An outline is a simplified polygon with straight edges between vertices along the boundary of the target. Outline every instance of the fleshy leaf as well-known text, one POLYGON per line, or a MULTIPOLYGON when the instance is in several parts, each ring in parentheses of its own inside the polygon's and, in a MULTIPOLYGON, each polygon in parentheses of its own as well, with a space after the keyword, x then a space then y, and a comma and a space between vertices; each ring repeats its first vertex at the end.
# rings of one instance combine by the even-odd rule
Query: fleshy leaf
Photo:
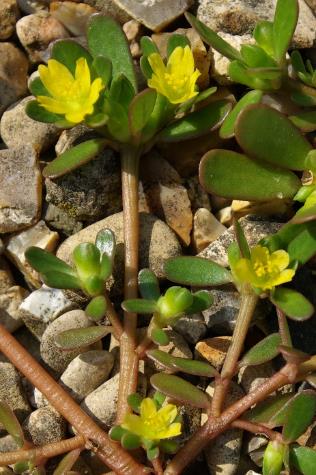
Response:
POLYGON ((94 57, 103 56, 112 61, 112 71, 113 79, 115 79, 118 75, 123 74, 127 77, 133 86, 136 93, 137 91, 137 85, 133 63, 126 37, 119 24, 114 19, 109 16, 97 15, 92 16, 88 26, 88 31, 87 33, 89 49, 94 57))
POLYGON ((55 123, 60 121, 63 120, 63 116, 47 111, 45 108, 41 107, 37 101, 33 99, 33 101, 28 102, 25 108, 25 111, 28 116, 32 119, 39 122, 48 123, 55 123))
POLYGON ((208 409, 211 403, 209 398, 206 393, 202 392, 202 391, 192 384, 177 376, 164 374, 165 373, 160 373, 153 375, 150 379, 151 385, 157 390, 168 396, 173 398, 183 403, 184 404, 188 404, 194 407, 200 407, 198 408, 208 409))
POLYGON ((285 445, 275 440, 269 442, 265 450, 263 460, 263 470, 262 475, 280 475, 283 466, 283 462, 285 451, 285 445))
POLYGON ((242 111, 238 117, 235 129, 236 138, 239 144, 249 156, 271 163, 278 166, 295 170, 303 170, 306 168, 305 163, 305 159, 308 153, 311 149, 311 146, 289 119, 276 110, 260 104, 255 104, 249 106, 242 111), (277 136, 278 140, 274 140, 277 136))
POLYGON ((193 298, 193 302, 191 306, 185 310, 185 314, 189 315, 203 311, 209 308, 213 303, 214 299, 210 292, 209 292, 205 290, 201 290, 192 294, 193 298))
POLYGON ((95 243, 96 247, 99 249, 101 255, 105 253, 109 258, 113 261, 115 253, 116 242, 114 233, 108 228, 106 228, 100 231, 99 231, 96 237, 95 243))
POLYGON ((155 90, 151 89, 146 89, 135 96, 130 105, 129 110, 129 121, 131 133, 135 138, 140 133, 147 123, 153 111, 156 101, 157 95, 155 90))
POLYGON ((316 111, 304 111, 291 116, 289 118, 293 123, 294 125, 300 129, 305 133, 315 131, 316 129, 316 111))
POLYGON ((37 77, 33 79, 30 84, 29 87, 30 92, 35 96, 39 96, 40 95, 44 96, 48 96, 49 94, 47 90, 41 80, 40 77, 37 77))
POLYGON ((229 150, 215 149, 206 153, 202 159, 199 172, 201 184, 207 192, 230 199, 257 201, 266 201, 276 199, 292 198, 301 186, 301 182, 293 172, 276 167, 263 162, 257 162, 244 155, 229 150))
POLYGON ((157 309, 157 303, 155 300, 137 299, 129 299, 131 300, 127 300, 123 301, 121 305, 123 309, 127 312, 138 313, 142 314, 143 313, 150 313, 148 314, 154 313, 157 309))
POLYGON ((229 112, 232 106, 231 102, 226 100, 221 100, 219 101, 215 101, 200 109, 191 113, 180 119, 172 123, 162 131, 159 137, 160 141, 165 142, 171 142, 185 140, 206 134, 216 129, 222 122, 229 112))
POLYGON ((233 47, 213 31, 191 14, 186 11, 185 15, 188 21, 191 25, 199 34, 203 41, 204 41, 215 49, 224 56, 232 60, 243 60, 238 50, 233 47))
POLYGON ((212 286, 221 285, 232 281, 231 273, 225 268, 210 260, 198 257, 185 256, 183 257, 177 257, 168 259, 164 265, 164 270, 168 279, 174 282, 186 285, 199 286, 212 286))
POLYGON ((112 76, 112 65, 111 61, 107 58, 103 56, 99 56, 95 57, 92 64, 96 72, 98 77, 101 77, 103 83, 107 88, 110 83, 112 76))
POLYGON ((3 426, 8 433, 12 436, 17 444, 21 448, 24 444, 24 437, 22 429, 18 420, 8 404, 4 401, 0 401, 0 421, 3 426))
POLYGON ((140 409, 140 406, 143 399, 140 394, 136 393, 133 393, 129 395, 127 399, 128 405, 132 408, 134 412, 139 413, 140 409))
POLYGON ((316 459, 316 451, 311 448, 302 446, 295 446, 290 448, 290 464, 300 471, 304 475, 315 475, 316 459))
POLYGON ((73 147, 60 155, 46 166, 43 171, 44 177, 56 178, 61 176, 89 162, 98 154, 103 150, 107 142, 105 139, 92 139, 85 142, 79 144, 73 147))
POLYGON ((240 367, 246 366, 250 366, 259 365, 264 363, 273 359, 280 353, 278 348, 282 341, 279 333, 273 333, 262 340, 255 345, 244 355, 239 364, 240 367))
POLYGON ((169 344, 169 338, 166 332, 163 330, 159 328, 154 328, 152 331, 150 336, 152 340, 155 344, 164 346, 169 344))
POLYGON ((298 18, 298 4, 297 0, 278 0, 276 6, 273 24, 273 35, 274 53, 275 59, 279 62, 285 61, 285 55, 287 51, 293 36, 296 26, 298 18))
POLYGON ((77 272, 80 278, 80 279, 84 280, 90 276, 99 275, 100 269, 100 252, 98 248, 92 243, 88 242, 84 242, 77 245, 74 249, 72 253, 72 259, 76 267, 77 272))
POLYGON ((305 264, 308 260, 314 256, 316 252, 316 222, 315 221, 311 222, 307 222, 302 224, 291 225, 301 230, 293 238, 289 243, 287 248, 287 252, 288 252, 292 261, 296 261, 301 265, 305 264))
POLYGON ((55 341, 56 346, 66 351, 85 347, 90 345, 100 340, 104 337, 111 332, 111 327, 103 326, 92 326, 87 328, 77 328, 69 330, 62 332, 56 336, 55 341))
POLYGON ((242 227, 237 219, 235 219, 234 222, 234 229, 238 246, 242 257, 249 259, 251 255, 250 252, 249 246, 242 227))
POLYGON ((281 395, 279 394, 275 396, 271 396, 264 401, 258 404, 254 408, 250 410, 245 414, 245 418, 250 421, 256 423, 262 423, 266 425, 271 428, 283 425, 286 416, 287 406, 289 402, 293 397, 293 394, 285 394, 281 395))
POLYGON ((127 110, 132 100, 135 95, 134 89, 131 83, 124 74, 120 74, 112 81, 111 86, 109 93, 109 98, 115 102, 120 104, 127 110))
POLYGON ((73 76, 75 75, 76 65, 77 60, 82 57, 86 59, 88 65, 90 70, 92 65, 92 58, 89 52, 78 43, 70 39, 62 39, 57 41, 53 45, 51 55, 52 58, 65 65, 69 69, 73 76))
POLYGON ((175 33, 171 35, 168 41, 167 46, 167 55, 168 59, 169 57, 175 48, 178 47, 185 48, 185 46, 187 46, 191 47, 189 39, 184 35, 175 33))
POLYGON ((76 276, 74 271, 71 266, 70 266, 62 260, 57 257, 53 254, 45 250, 35 246, 33 246, 26 249, 25 256, 29 264, 38 272, 43 274, 49 272, 58 272, 72 276, 76 276))
POLYGON ((109 433, 109 437, 113 440, 118 441, 120 441, 122 437, 122 436, 128 431, 120 426, 114 426, 110 429, 109 433))
POLYGON ((314 308, 312 304, 300 293, 294 290, 283 287, 277 287, 273 293, 271 297, 271 301, 285 313, 289 317, 295 320, 302 321, 307 319, 311 317, 314 312, 314 308))
POLYGON ((312 420, 315 414, 316 408, 316 393, 311 390, 306 390, 300 392, 293 398, 289 404, 285 423, 284 423, 282 435, 285 442, 288 443, 293 442, 298 439, 299 436, 303 434, 308 427, 312 420))
POLYGON ((257 23, 253 31, 253 35, 258 45, 263 49, 272 57, 274 54, 274 48, 273 27, 273 23, 269 21, 264 20, 257 23))
POLYGON ((131 450, 139 448, 141 445, 141 441, 139 437, 137 435, 127 432, 122 436, 121 440, 121 444, 123 448, 127 450, 131 450))
POLYGON ((154 272, 149 269, 142 269, 138 275, 138 280, 139 290, 141 295, 143 299, 154 300, 158 300, 160 296, 159 282, 154 272))
POLYGON ((209 378, 214 377, 219 373, 212 366, 205 362, 192 360, 184 358, 175 357, 163 351, 156 349, 147 351, 147 356, 151 359, 161 364, 167 369, 174 371, 178 371, 203 377, 207 377, 209 378))
POLYGON ((230 138, 234 136, 234 131, 235 123, 240 112, 247 106, 251 104, 260 103, 263 93, 262 91, 254 90, 244 95, 237 103, 229 113, 226 117, 220 129, 219 133, 220 137, 226 139, 230 138))
POLYGON ((46 271, 46 273, 41 275, 43 282, 48 286, 53 288, 64 289, 81 289, 81 284, 79 280, 76 276, 54 270, 50 271, 46 271))
POLYGON ((88 317, 96 321, 97 321, 103 318, 106 314, 107 307, 107 303, 105 297, 101 295, 94 297, 89 303, 85 309, 85 312, 88 317))

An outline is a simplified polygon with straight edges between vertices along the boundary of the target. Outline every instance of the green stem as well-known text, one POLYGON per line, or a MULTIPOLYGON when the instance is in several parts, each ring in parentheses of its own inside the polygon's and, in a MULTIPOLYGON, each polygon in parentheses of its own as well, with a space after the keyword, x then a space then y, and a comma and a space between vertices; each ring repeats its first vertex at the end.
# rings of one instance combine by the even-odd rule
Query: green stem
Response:
MULTIPOLYGON (((139 246, 139 215, 138 208, 139 162, 140 152, 132 145, 122 148, 121 164, 122 162, 122 194, 123 204, 124 226, 125 263, 124 286, 124 300, 137 298, 138 294, 138 268, 139 246)), ((117 410, 117 422, 119 425, 130 410, 127 401, 127 397, 137 389, 138 366, 138 357, 135 352, 137 341, 136 335, 137 321, 137 314, 126 312, 124 314, 124 329, 120 339, 120 375, 119 390, 117 410)))
POLYGON ((217 381, 215 388, 214 395, 212 399, 212 416, 217 417, 221 414, 222 408, 231 380, 234 375, 237 365, 239 357, 241 353, 251 320, 257 303, 258 297, 253 291, 249 285, 244 285, 241 290, 241 296, 240 307, 231 343, 222 369, 221 376, 217 381))

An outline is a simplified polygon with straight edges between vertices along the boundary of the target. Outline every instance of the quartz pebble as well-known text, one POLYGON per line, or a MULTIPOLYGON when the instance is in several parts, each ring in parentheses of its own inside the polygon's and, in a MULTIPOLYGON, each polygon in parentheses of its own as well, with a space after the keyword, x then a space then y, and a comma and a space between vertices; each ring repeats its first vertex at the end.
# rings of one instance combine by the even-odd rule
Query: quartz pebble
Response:
POLYGON ((5 233, 19 231, 26 227, 34 224, 38 221, 41 208, 42 189, 41 188, 41 176, 37 161, 37 154, 33 147, 26 144, 22 147, 6 150, 0 150, 0 174, 1 178, 0 199, 0 233, 5 233))

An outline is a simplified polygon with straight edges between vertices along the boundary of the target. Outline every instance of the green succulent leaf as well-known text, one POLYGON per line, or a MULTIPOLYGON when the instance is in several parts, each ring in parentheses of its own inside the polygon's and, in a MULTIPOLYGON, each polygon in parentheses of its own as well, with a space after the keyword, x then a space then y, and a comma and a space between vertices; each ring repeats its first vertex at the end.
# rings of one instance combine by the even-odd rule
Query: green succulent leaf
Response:
POLYGON ((275 441, 270 441, 264 453, 263 462, 263 475, 280 475, 283 466, 283 462, 285 453, 285 445, 279 442, 275 441))
POLYGON ((148 122, 153 111, 156 101, 157 95, 155 90, 151 89, 146 89, 135 96, 130 105, 129 110, 129 119, 130 129, 133 136, 136 137, 139 135, 148 122))
POLYGON ((112 71, 113 79, 122 74, 124 74, 133 86, 135 92, 137 92, 137 83, 132 59, 128 43, 126 37, 119 24, 114 19, 109 16, 93 15, 89 23, 87 34, 89 49, 93 57, 103 56, 112 61, 112 71))
POLYGON ((229 75, 233 81, 247 86, 253 89, 256 89, 264 91, 268 91, 280 88, 280 81, 281 77, 279 72, 275 70, 272 71, 272 78, 270 73, 270 69, 262 68, 261 69, 257 68, 250 69, 240 61, 232 61, 229 66, 229 75))
POLYGON ((76 67, 76 63, 79 58, 84 57, 86 60, 90 70, 92 69, 92 58, 89 52, 78 43, 70 39, 63 39, 56 41, 53 45, 51 53, 51 57, 59 62, 63 64, 68 68, 74 77, 76 67))
POLYGON ((246 238, 242 227, 237 219, 235 219, 234 222, 234 229, 237 242, 240 252, 241 256, 248 259, 251 257, 250 249, 246 238))
POLYGON ((255 104, 260 102, 263 94, 263 92, 258 90, 254 90, 245 94, 237 103, 229 113, 226 117, 220 129, 219 133, 221 137, 225 139, 230 138, 234 136, 234 130, 236 121, 239 114, 245 107, 251 104, 255 104))
POLYGON ((166 332, 163 330, 159 328, 154 328, 151 332, 151 333, 150 337, 155 344, 162 346, 168 345, 170 340, 166 332))
MULTIPOLYGON (((297 262, 302 265, 315 255, 316 251, 316 221, 299 224, 288 225, 289 227, 292 226, 297 227, 297 235, 294 234, 292 239, 288 242, 287 251, 289 253, 291 261, 297 262)), ((289 233, 295 231, 290 228, 289 233)), ((283 234, 280 233, 280 236, 284 237, 285 233, 283 234)))
POLYGON ((43 282, 48 286, 52 288, 65 289, 80 289, 81 285, 80 281, 77 276, 72 275, 54 270, 55 271, 46 271, 46 273, 41 275, 43 282))
POLYGON ((173 398, 184 404, 188 404, 192 406, 204 409, 208 409, 211 403, 209 398, 206 393, 205 393, 192 384, 177 376, 164 374, 165 373, 159 373, 154 375, 150 379, 151 385, 157 390, 168 396, 173 398))
POLYGON ((270 57, 274 57, 274 31, 273 33, 274 28, 273 23, 269 21, 264 20, 257 23, 253 31, 253 35, 257 43, 270 57))
POLYGON ((285 394, 281 395, 279 394, 275 396, 271 396, 264 401, 258 404, 252 409, 245 414, 245 418, 250 421, 256 423, 262 423, 266 425, 271 428, 283 425, 287 412, 288 402, 293 398, 293 394, 285 394))
MULTIPOLYGON (((45 108, 41 107, 37 101, 35 100, 34 100, 27 103, 25 109, 26 114, 32 119, 39 122, 48 123, 53 123, 55 124, 63 120, 63 116, 47 111, 45 108)), ((72 127, 75 124, 71 124, 72 127)))
POLYGON ((90 161, 103 150, 108 140, 103 139, 99 139, 95 138, 79 144, 68 150, 60 155, 46 166, 43 171, 44 177, 56 178, 61 176, 89 162, 90 161))
POLYGON ((159 282, 154 272, 149 269, 142 269, 138 275, 138 284, 140 293, 143 299, 154 300, 158 300, 160 296, 159 282))
POLYGON ((184 48, 186 47, 184 46, 191 46, 190 43, 189 39, 184 35, 178 34, 172 34, 169 39, 167 45, 167 58, 171 55, 175 48, 179 47, 184 48))
POLYGON ((287 415, 283 428, 282 436, 285 442, 288 443, 294 442, 301 435, 305 432, 312 420, 315 414, 316 408, 316 392, 312 390, 305 390, 297 394, 291 401, 288 406, 287 415))
POLYGON ((109 93, 109 98, 113 101, 120 104, 122 106, 127 110, 131 102, 135 95, 134 89, 131 83, 124 74, 120 74, 112 81, 109 93))
POLYGON ((276 6, 273 24, 273 36, 274 54, 276 61, 280 63, 285 61, 285 55, 288 49, 294 33, 297 24, 298 16, 298 11, 299 9, 297 0, 278 0, 276 6))
POLYGON ((25 441, 22 429, 18 420, 8 404, 4 401, 0 401, 0 421, 3 426, 7 432, 11 435, 16 443, 20 449, 24 445, 24 441, 25 441))
POLYGON ((254 45, 249 45, 245 44, 241 46, 241 54, 244 62, 248 67, 253 68, 268 68, 277 66, 275 62, 260 46, 254 45))
POLYGON ((207 377, 210 378, 214 377, 219 373, 212 366, 205 362, 192 360, 184 358, 175 357, 163 351, 156 349, 147 351, 147 356, 151 359, 159 363, 167 369, 173 371, 178 371, 203 377, 207 377))
POLYGON ((113 440, 120 442, 123 435, 127 433, 128 431, 120 426, 118 425, 119 426, 114 426, 110 429, 109 433, 109 437, 113 440))
POLYGON ((134 394, 130 394, 127 399, 128 405, 132 408, 134 412, 139 413, 140 411, 140 406, 143 399, 140 394, 136 393, 132 393, 134 394))
POLYGON ((271 297, 271 301, 279 308, 289 317, 295 320, 302 321, 307 319, 311 317, 314 312, 314 308, 310 301, 305 298, 302 294, 294 290, 283 287, 277 287, 273 293, 271 297))
MULTIPOLYGON (((33 79, 30 84, 29 87, 30 92, 35 96, 49 96, 49 93, 42 82, 40 78, 41 77, 37 77, 33 79)), ((60 116, 58 117, 63 117, 61 116, 60 116)))
POLYGON ((207 192, 230 199, 234 199, 254 201, 267 201, 277 199, 293 198, 300 187, 301 183, 297 176, 290 171, 279 168, 266 163, 253 160, 246 156, 229 150, 215 149, 206 153, 202 159, 199 172, 201 184, 207 192))
POLYGON ((295 446, 290 448, 290 462, 291 466, 293 466, 298 470, 304 475, 315 475, 316 459, 316 451, 311 448, 307 447, 299 446, 295 446))
POLYGON ((99 277, 104 281, 108 279, 112 273, 112 261, 110 257, 106 254, 103 254, 101 258, 100 267, 99 277))
POLYGON ((295 170, 305 170, 305 159, 308 153, 311 149, 311 146, 289 119, 276 110, 260 104, 256 104, 249 106, 241 112, 236 123, 235 132, 238 143, 251 157, 268 162, 274 165, 295 170), (274 140, 276 136, 279 140, 274 140))
POLYGON ((155 105, 148 121, 142 131, 141 138, 141 143, 146 143, 156 135, 166 123, 171 121, 174 116, 175 106, 168 101, 168 99, 160 94, 157 94, 155 105))
POLYGON ((59 463, 56 469, 54 470, 53 475, 65 475, 65 474, 69 475, 69 471, 70 471, 80 455, 80 449, 74 449, 66 454, 59 463))
POLYGON ((183 256, 181 257, 170 258, 165 262, 164 269, 166 276, 169 280, 186 285, 199 286, 214 286, 232 282, 232 278, 231 274, 228 270, 214 262, 200 257, 183 256))
POLYGON ((316 129, 316 111, 304 111, 291 116, 289 118, 297 128, 299 128, 302 132, 306 133, 315 131, 316 129))
POLYGON ((203 311, 207 309, 213 304, 214 300, 214 299, 210 292, 205 290, 201 290, 192 294, 193 298, 193 302, 191 306, 184 311, 188 315, 194 314, 203 311))
POLYGON ((105 297, 101 295, 94 297, 89 303, 85 309, 85 312, 87 316, 93 320, 97 321, 103 318, 106 314, 107 307, 107 303, 105 297))
POLYGON ((72 255, 72 259, 76 267, 78 275, 83 281, 92 276, 99 275, 100 269, 100 251, 93 243, 85 242, 77 245, 74 249, 72 255))
POLYGON ((218 128, 231 109, 232 103, 226 100, 220 100, 212 102, 203 108, 199 109, 172 123, 164 129, 159 136, 160 141, 165 142, 172 142, 185 140, 206 134, 218 128))
POLYGON ((106 228, 100 231, 99 231, 96 237, 95 244, 96 246, 99 250, 101 255, 106 254, 111 260, 112 261, 114 260, 116 244, 115 237, 114 233, 108 228, 106 228))
POLYGON ((157 46, 149 36, 143 36, 140 41, 141 51, 142 49, 142 54, 147 57, 148 56, 151 54, 155 53, 159 53, 159 50, 157 46))
POLYGON ((151 447, 153 448, 148 448, 146 451, 147 458, 151 461, 159 457, 159 448, 157 447, 151 447))
POLYGON ((76 275, 72 267, 67 264, 53 254, 45 250, 35 246, 33 246, 26 249, 25 256, 29 264, 38 272, 42 274, 49 272, 59 272, 74 277, 76 275))
POLYGON ((112 62, 107 58, 103 56, 98 56, 93 59, 93 61, 92 66, 95 71, 97 76, 101 77, 102 81, 106 88, 107 87, 108 87, 111 81, 112 75, 112 62))
POLYGON ((109 118, 107 124, 107 128, 113 139, 123 143, 130 141, 130 136, 128 118, 127 110, 123 105, 118 102, 109 99, 105 103, 104 109, 109 118))
POLYGON ((126 432, 122 437, 121 440, 121 444, 123 448, 127 450, 131 450, 139 448, 141 445, 141 441, 140 437, 135 434, 131 434, 133 433, 126 432))
POLYGON ((185 15, 188 21, 191 25, 198 33, 202 39, 204 41, 211 46, 220 53, 231 60, 243 60, 238 50, 233 47, 213 31, 191 14, 186 11, 185 15))
MULTIPOLYGON (((302 88, 302 90, 294 91, 291 96, 291 99, 297 104, 304 107, 312 107, 316 106, 316 103, 315 90, 309 91, 305 85, 305 88, 302 88)), ((311 89, 313 88, 308 88, 311 89)))
POLYGON ((86 277, 81 281, 82 285, 82 290, 87 294, 92 297, 96 296, 101 295, 104 293, 104 280, 99 276, 95 275, 91 275, 91 276, 86 277))
POLYGON ((159 443, 159 448, 165 453, 170 454, 174 454, 178 451, 179 447, 179 443, 175 441, 169 440, 161 440, 159 443))
POLYGON ((55 341, 56 346, 63 350, 68 351, 83 348, 91 345, 96 342, 100 340, 111 332, 111 327, 103 326, 93 326, 86 328, 77 328, 69 330, 62 332, 56 336, 55 341))
POLYGON ((244 355, 239 364, 240 367, 247 366, 253 366, 262 364, 275 358, 280 352, 278 348, 281 345, 282 341, 279 333, 273 333, 262 340, 255 345, 244 355))
POLYGON ((154 313, 157 309, 157 303, 155 300, 137 299, 129 299, 131 300, 127 300, 123 301, 121 305, 124 311, 129 312, 143 314, 150 314, 154 313))

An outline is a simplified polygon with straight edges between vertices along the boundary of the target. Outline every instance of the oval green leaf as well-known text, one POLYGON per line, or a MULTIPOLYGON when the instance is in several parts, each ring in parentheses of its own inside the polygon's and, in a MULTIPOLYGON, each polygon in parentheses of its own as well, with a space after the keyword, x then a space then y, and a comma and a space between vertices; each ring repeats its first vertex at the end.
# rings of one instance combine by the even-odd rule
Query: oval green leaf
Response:
POLYGON ((276 199, 292 198, 301 186, 301 182, 295 174, 289 171, 261 162, 255 161, 244 155, 229 150, 215 149, 206 153, 202 159, 199 172, 200 178, 200 182, 207 192, 230 199, 257 201, 266 201, 276 199))
POLYGON ((212 366, 205 362, 192 360, 184 358, 175 357, 163 351, 156 349, 147 351, 147 356, 151 359, 161 364, 163 367, 172 371, 178 371, 198 376, 212 378, 219 374, 212 366))
POLYGON ((157 390, 168 396, 173 398, 184 404, 188 404, 192 406, 204 409, 208 409, 211 404, 210 398, 202 391, 192 384, 177 376, 164 374, 165 373, 160 373, 153 375, 150 379, 151 385, 157 390))
POLYGON ((115 236, 111 229, 107 228, 104 229, 100 231, 99 231, 96 237, 95 242, 96 247, 99 249, 101 256, 105 254, 113 261, 115 255, 115 251, 116 243, 115 236))
POLYGON ((57 257, 53 254, 45 250, 35 246, 30 246, 25 252, 25 257, 30 265, 38 272, 43 274, 49 272, 58 272, 72 276, 76 275, 74 271, 71 266, 70 266, 62 260, 57 257))
POLYGON ((316 392, 312 390, 307 390, 299 393, 293 398, 289 404, 287 414, 286 420, 283 427, 282 435, 285 442, 290 443, 298 439, 305 431, 311 423, 316 411, 316 392))
POLYGON ((78 43, 70 39, 62 39, 57 41, 53 45, 51 55, 52 58, 65 65, 69 70, 73 76, 75 75, 76 65, 77 60, 82 57, 86 59, 88 65, 90 70, 92 65, 92 58, 89 52, 78 43))
POLYGON ((90 161, 99 153, 103 150, 108 140, 102 139, 92 139, 85 142, 79 144, 68 150, 60 155, 46 166, 43 171, 44 177, 56 178, 61 176, 85 164, 90 161))
POLYGON ((39 103, 35 100, 34 100, 27 103, 25 109, 26 114, 32 119, 39 122, 48 123, 55 123, 60 121, 63 120, 63 116, 56 114, 53 113, 48 111, 39 105, 39 103))
POLYGON ((153 111, 156 102, 157 94, 155 90, 151 89, 146 89, 135 96, 130 105, 128 114, 129 116, 129 123, 131 132, 134 137, 138 136, 138 135, 148 122, 153 111))
POLYGON ((85 312, 88 317, 96 321, 100 320, 101 319, 105 316, 107 308, 107 302, 104 296, 100 295, 93 298, 89 303, 85 309, 85 312))
POLYGON ((298 13, 299 9, 297 0, 277 0, 276 7, 273 24, 273 39, 274 53, 275 59, 279 62, 285 61, 285 55, 288 49, 292 39, 296 26, 298 18, 298 13))
POLYGON ((186 285, 199 286, 214 286, 232 282, 232 275, 227 269, 210 260, 198 257, 184 256, 182 257, 176 257, 167 260, 164 265, 164 271, 167 278, 173 282, 186 285))
POLYGON ((157 303, 155 300, 137 299, 129 299, 131 300, 127 300, 123 301, 121 305, 124 311, 133 313, 146 314, 150 314, 154 313, 157 309, 157 303))
POLYGON ((243 357, 239 364, 240 367, 246 366, 250 366, 259 365, 264 363, 273 359, 280 353, 278 348, 282 342, 279 333, 274 333, 266 337, 251 348, 243 357))
POLYGON ((289 117, 289 118, 297 128, 301 129, 304 133, 311 132, 316 130, 316 111, 305 111, 289 117))
POLYGON ((214 299, 210 292, 205 290, 194 292, 196 293, 192 294, 193 298, 193 302, 191 306, 184 311, 188 315, 194 314, 203 311, 207 309, 213 304, 214 300, 214 299))
POLYGON ((300 471, 304 475, 315 475, 316 459, 316 451, 311 448, 307 447, 300 446, 290 447, 290 464, 300 471))
POLYGON ((245 419, 255 423, 262 423, 266 425, 271 428, 279 426, 283 424, 286 416, 287 403, 293 398, 293 394, 287 394, 281 395, 279 394, 275 396, 271 396, 264 401, 258 404, 252 409, 248 411, 245 415, 245 419))
POLYGON ((68 351, 88 346, 100 340, 107 335, 111 333, 112 327, 106 326, 92 326, 87 328, 78 328, 69 330, 62 332, 56 336, 55 341, 56 346, 63 350, 68 351))
POLYGON ((138 275, 138 284, 140 293, 143 299, 154 300, 158 300, 160 296, 160 292, 159 283, 157 278, 153 271, 149 269, 142 269, 138 275))
POLYGON ((303 321, 311 317, 314 312, 314 308, 310 301, 305 298, 302 294, 294 290, 283 287, 277 287, 271 297, 271 301, 285 313, 289 317, 295 320, 303 321))
POLYGON ((48 286, 52 288, 63 289, 81 289, 81 284, 79 280, 76 276, 54 270, 55 271, 46 271, 46 273, 41 275, 43 282, 48 286))
POLYGON ((303 137, 299 131, 288 118, 276 110, 260 104, 255 104, 249 106, 242 111, 238 117, 235 129, 236 138, 239 144, 249 156, 259 159, 284 168, 289 168, 295 170, 305 170, 305 159, 308 153, 312 148, 308 141, 303 137))

